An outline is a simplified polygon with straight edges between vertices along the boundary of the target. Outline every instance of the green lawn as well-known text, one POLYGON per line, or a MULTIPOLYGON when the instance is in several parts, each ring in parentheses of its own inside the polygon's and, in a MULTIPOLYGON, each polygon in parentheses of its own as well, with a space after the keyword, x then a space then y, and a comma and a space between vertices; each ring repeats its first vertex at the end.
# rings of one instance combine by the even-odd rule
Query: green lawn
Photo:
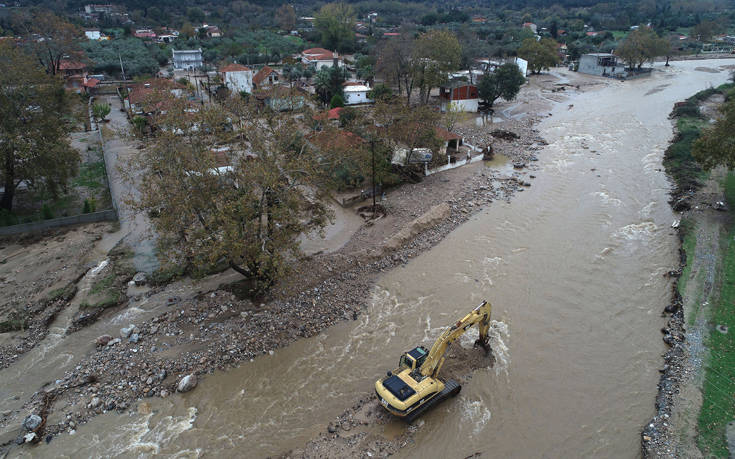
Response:
MULTIPOLYGON (((735 225, 731 223, 724 246, 726 247, 723 262, 722 282, 719 297, 711 306, 709 321, 713 328, 706 342, 709 354, 704 371, 703 394, 703 402, 698 421, 698 441, 699 447, 706 457, 729 457, 725 435, 726 424, 735 419, 735 225), (728 326, 727 333, 722 333, 715 328, 717 326, 728 326)), ((735 174, 729 172, 725 185, 725 193, 729 209, 735 209, 735 174)))

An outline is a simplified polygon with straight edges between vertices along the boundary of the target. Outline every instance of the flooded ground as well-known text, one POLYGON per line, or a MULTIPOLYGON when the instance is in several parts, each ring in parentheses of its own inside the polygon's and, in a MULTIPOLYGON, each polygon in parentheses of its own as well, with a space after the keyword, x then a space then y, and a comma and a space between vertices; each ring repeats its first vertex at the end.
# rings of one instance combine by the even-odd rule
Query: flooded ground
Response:
MULTIPOLYGON (((130 456, 158 453, 180 457, 264 457, 299 447, 325 430, 328 422, 370 389, 376 378, 395 365, 401 352, 432 339, 447 325, 486 298, 494 304, 494 318, 509 325, 508 358, 491 370, 478 370, 458 397, 429 413, 414 438, 415 442, 398 455, 409 457, 465 457, 481 451, 486 457, 638 457, 641 427, 652 415, 663 344, 658 330, 665 323, 661 313, 669 298, 669 283, 662 275, 677 264, 675 236, 670 226, 675 217, 667 203, 669 184, 661 168, 661 158, 672 132, 667 116, 674 102, 728 78, 728 72, 703 72, 699 68, 716 69, 732 61, 676 62, 645 80, 617 82, 574 96, 556 107, 540 128, 549 145, 539 153, 537 180, 510 203, 497 202, 454 231, 434 249, 387 273, 376 286, 370 306, 361 316, 228 372, 209 376, 196 390, 185 395, 153 400, 138 413, 101 415, 71 435, 63 434, 47 446, 13 451, 24 455, 61 457, 130 456)), ((396 436, 406 427, 396 422, 386 427, 386 436, 396 436)))

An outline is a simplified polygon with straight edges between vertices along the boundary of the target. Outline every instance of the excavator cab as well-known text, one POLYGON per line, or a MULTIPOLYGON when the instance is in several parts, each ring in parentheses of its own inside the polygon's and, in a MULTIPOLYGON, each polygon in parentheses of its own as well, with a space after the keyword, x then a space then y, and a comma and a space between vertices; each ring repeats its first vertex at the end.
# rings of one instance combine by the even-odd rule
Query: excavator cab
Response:
POLYGON ((408 368, 412 372, 418 369, 422 366, 428 355, 428 350, 422 346, 418 346, 410 351, 405 353, 401 355, 399 362, 399 369, 404 369, 408 368))

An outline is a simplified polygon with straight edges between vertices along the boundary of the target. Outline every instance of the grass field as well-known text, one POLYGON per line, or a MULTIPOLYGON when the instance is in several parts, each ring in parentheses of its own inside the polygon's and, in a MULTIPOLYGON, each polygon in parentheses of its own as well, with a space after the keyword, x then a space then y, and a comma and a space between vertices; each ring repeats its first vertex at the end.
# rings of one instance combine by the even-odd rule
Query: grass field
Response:
MULTIPOLYGON (((731 222, 726 238, 722 245, 725 249, 719 296, 711 306, 709 313, 710 334, 706 341, 708 357, 704 367, 703 394, 703 401, 698 420, 698 446, 706 457, 729 457, 725 435, 726 424, 735 419, 735 225, 731 222)), ((735 173, 729 172, 725 184, 725 193, 730 210, 735 208, 735 173)))

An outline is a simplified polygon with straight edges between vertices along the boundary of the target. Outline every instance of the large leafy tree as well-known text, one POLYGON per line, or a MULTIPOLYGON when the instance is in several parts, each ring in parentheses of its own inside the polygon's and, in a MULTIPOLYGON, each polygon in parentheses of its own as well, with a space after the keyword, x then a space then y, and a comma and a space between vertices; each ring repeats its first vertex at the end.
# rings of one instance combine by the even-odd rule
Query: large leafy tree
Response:
POLYGON ((135 203, 138 210, 151 212, 153 225, 158 234, 162 255, 194 272, 202 272, 218 264, 226 263, 239 273, 254 281, 258 291, 264 291, 285 274, 291 261, 300 255, 298 235, 323 228, 330 218, 324 197, 330 186, 328 157, 314 154, 292 117, 274 112, 257 114, 256 110, 238 98, 232 98, 225 103, 233 106, 209 105, 195 113, 187 109, 186 100, 176 99, 168 101, 169 110, 154 121, 159 128, 130 170, 143 170, 140 199, 135 203), (217 146, 224 144, 231 148, 225 155, 229 161, 228 166, 218 161, 217 146), (236 125, 236 133, 229 127, 236 125))
POLYGON ((37 60, 6 40, 0 43, 0 116, 0 182, 4 187, 0 207, 8 211, 12 209, 16 189, 21 182, 25 182, 32 187, 55 195, 63 188, 76 171, 79 159, 78 153, 70 147, 67 138, 67 127, 59 118, 68 113, 69 105, 66 94, 59 79, 47 73, 37 60))
POLYGON ((528 67, 532 73, 537 74, 543 70, 547 70, 551 67, 557 65, 560 59, 557 50, 557 45, 555 41, 551 39, 545 38, 538 41, 534 38, 526 38, 521 44, 518 50, 518 56, 528 61, 528 67))
POLYGON ((399 95, 405 90, 407 94, 407 102, 410 101, 410 94, 413 89, 413 82, 411 64, 412 60, 411 56, 414 44, 414 40, 409 33, 404 32, 400 36, 383 42, 378 51, 378 57, 376 61, 376 74, 381 77, 384 81, 397 86, 399 95))
POLYGON ((41 64, 46 68, 47 73, 54 74, 58 73, 60 61, 66 56, 79 60, 79 49, 80 39, 83 35, 81 30, 71 23, 49 11, 32 9, 33 10, 22 11, 16 14, 13 19, 16 29, 22 31, 30 50, 41 64))
POLYGON ((458 69, 461 62, 462 54, 461 47, 457 38, 453 33, 447 30, 433 30, 422 34, 416 41, 412 61, 413 74, 420 92, 422 103, 427 103, 431 89, 440 85, 446 81, 448 72, 458 69))
POLYGON ((657 56, 668 56, 670 53, 671 46, 668 40, 658 37, 654 31, 647 27, 642 26, 628 34, 624 41, 619 45, 615 52, 623 61, 627 63, 630 69, 641 68, 644 63, 653 61, 657 56))
POLYGON ((692 153, 695 159, 702 164, 705 168, 709 169, 718 165, 723 165, 731 169, 735 167, 735 99, 733 93, 729 99, 721 108, 723 116, 715 122, 711 128, 705 129, 699 139, 694 142, 692 149, 692 153))
POLYGON ((275 16, 276 21, 281 28, 286 31, 289 31, 293 29, 296 23, 296 14, 294 8, 290 5, 284 4, 276 11, 275 16))
POLYGON ((330 49, 334 49, 341 52, 351 50, 354 44, 354 36, 355 14, 351 6, 344 3, 327 3, 321 7, 315 18, 314 26, 321 35, 321 41, 323 46, 330 49))
POLYGON ((501 97, 508 101, 515 98, 525 80, 517 65, 513 63, 507 63, 500 66, 493 72, 486 73, 481 79, 478 86, 478 91, 480 98, 492 107, 494 101, 501 97))

